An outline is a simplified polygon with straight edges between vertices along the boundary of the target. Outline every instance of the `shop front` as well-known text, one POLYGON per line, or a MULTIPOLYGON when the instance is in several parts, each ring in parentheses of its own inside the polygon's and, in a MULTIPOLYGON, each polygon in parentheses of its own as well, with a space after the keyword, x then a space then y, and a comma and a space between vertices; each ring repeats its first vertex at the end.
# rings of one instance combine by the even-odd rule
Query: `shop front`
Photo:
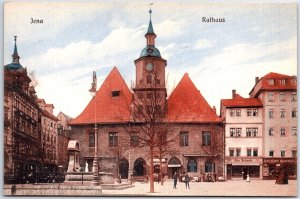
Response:
POLYGON ((278 172, 281 169, 279 168, 284 168, 288 173, 289 179, 297 179, 297 159, 295 158, 264 158, 263 161, 263 166, 262 171, 263 179, 269 180, 273 180, 276 179, 278 172))
POLYGON ((227 180, 236 179, 241 179, 246 180, 248 173, 250 178, 252 178, 261 179, 262 177, 261 173, 262 167, 262 159, 258 158, 234 158, 228 157, 225 159, 226 169, 226 178, 227 180))

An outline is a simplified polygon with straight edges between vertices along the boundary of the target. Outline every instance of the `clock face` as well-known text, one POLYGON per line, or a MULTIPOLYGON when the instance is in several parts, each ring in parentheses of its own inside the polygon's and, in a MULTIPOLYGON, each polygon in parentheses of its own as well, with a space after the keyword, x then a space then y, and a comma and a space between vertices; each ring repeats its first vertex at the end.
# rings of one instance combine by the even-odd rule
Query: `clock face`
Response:
POLYGON ((148 71, 152 71, 153 69, 153 64, 152 63, 148 63, 146 66, 146 70, 148 71))

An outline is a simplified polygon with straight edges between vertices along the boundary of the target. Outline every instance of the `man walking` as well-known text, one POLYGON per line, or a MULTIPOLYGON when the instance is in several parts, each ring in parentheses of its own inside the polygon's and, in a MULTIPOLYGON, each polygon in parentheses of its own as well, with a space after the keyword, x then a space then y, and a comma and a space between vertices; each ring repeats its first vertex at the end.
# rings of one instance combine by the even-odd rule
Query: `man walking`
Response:
POLYGON ((174 182, 173 189, 176 189, 177 182, 177 178, 178 178, 177 172, 175 172, 173 176, 174 182))
POLYGON ((188 173, 185 173, 184 179, 185 179, 186 190, 188 187, 190 189, 189 183, 190 179, 188 173))

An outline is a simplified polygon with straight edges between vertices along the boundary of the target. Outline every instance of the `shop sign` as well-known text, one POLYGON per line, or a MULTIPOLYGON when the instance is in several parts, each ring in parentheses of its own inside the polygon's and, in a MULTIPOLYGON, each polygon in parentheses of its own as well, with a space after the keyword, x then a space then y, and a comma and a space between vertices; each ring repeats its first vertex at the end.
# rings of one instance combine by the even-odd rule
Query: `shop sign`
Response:
POLYGON ((230 163, 260 163, 261 161, 261 159, 244 158, 226 158, 226 162, 227 164, 230 163))
POLYGON ((296 159, 264 159, 263 162, 268 164, 269 163, 277 164, 288 163, 295 163, 296 161, 296 159))

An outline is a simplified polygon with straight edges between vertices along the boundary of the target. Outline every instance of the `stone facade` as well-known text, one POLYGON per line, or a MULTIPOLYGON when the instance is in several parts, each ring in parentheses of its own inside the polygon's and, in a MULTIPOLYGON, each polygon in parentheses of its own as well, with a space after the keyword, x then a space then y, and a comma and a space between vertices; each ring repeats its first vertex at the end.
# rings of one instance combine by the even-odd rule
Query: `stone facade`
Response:
POLYGON ((151 168, 151 146, 153 146, 153 173, 161 172, 171 178, 175 171, 180 173, 187 172, 192 176, 198 176, 202 173, 215 173, 220 176, 224 176, 224 142, 223 138, 224 132, 221 119, 216 114, 215 109, 211 108, 194 84, 186 72, 177 86, 168 98, 165 83, 165 68, 168 62, 162 58, 159 51, 155 46, 155 34, 150 20, 147 33, 145 34, 147 45, 142 51, 139 58, 135 60, 136 72, 136 81, 133 87, 133 94, 128 88, 117 68, 113 68, 93 98, 80 115, 69 122, 72 129, 70 140, 77 140, 80 144, 80 159, 81 171, 84 171, 85 163, 88 162, 88 170, 92 172, 92 166, 95 153, 93 148, 98 145, 97 154, 99 165, 99 171, 113 173, 116 178, 119 172, 122 178, 129 178, 130 176, 145 177, 152 173, 151 168), (151 139, 151 135, 160 136, 153 131, 168 132, 165 139, 171 141, 163 146, 167 148, 162 156, 158 155, 158 147, 156 138, 151 139), (96 136, 98 144, 94 144, 96 136), (160 165, 159 158, 163 159, 160 165), (95 133, 95 123, 97 128, 95 133))

